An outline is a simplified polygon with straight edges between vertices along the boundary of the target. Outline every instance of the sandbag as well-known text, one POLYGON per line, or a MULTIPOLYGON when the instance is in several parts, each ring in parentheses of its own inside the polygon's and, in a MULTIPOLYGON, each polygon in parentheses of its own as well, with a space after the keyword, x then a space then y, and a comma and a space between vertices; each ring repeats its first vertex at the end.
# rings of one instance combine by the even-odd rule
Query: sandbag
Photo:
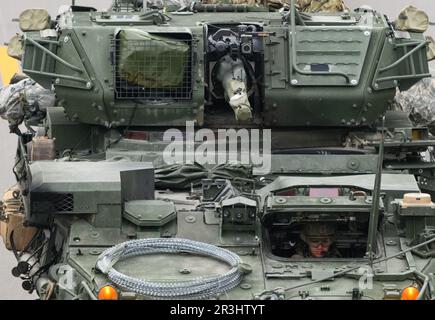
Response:
POLYGON ((18 35, 15 35, 9 42, 7 52, 9 56, 15 59, 20 60, 21 60, 24 54, 23 41, 22 36, 18 35))
POLYGON ((395 21, 396 29, 403 31, 418 32, 423 33, 428 30, 429 24, 429 18, 427 14, 423 11, 411 5, 410 5, 402 9, 398 19, 395 21))
POLYGON ((122 30, 118 35, 119 43, 118 66, 118 70, 120 77, 128 81, 130 84, 142 86, 145 88, 161 88, 182 87, 186 68, 188 61, 189 45, 183 41, 149 34, 150 33, 140 30, 134 29, 122 30))
POLYGON ((427 57, 428 61, 431 61, 435 59, 435 41, 431 36, 427 36, 426 38, 429 43, 427 49, 427 57))
POLYGON ((50 28, 51 20, 49 13, 44 9, 28 9, 21 13, 19 20, 19 25, 20 29, 24 32, 31 31, 38 31, 50 28))

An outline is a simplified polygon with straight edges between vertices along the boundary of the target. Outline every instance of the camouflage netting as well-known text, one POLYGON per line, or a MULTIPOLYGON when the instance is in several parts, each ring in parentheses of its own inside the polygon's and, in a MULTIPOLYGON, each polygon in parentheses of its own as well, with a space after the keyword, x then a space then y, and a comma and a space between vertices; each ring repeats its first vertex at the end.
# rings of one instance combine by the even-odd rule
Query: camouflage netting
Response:
POLYGON ((431 133, 435 135, 435 78, 428 78, 422 80, 417 84, 407 91, 403 92, 398 92, 395 99, 395 104, 398 109, 409 113, 411 119, 414 125, 419 126, 428 126, 431 133))
POLYGON ((25 79, 0 89, 0 117, 8 121, 12 132, 17 132, 18 128, 23 122, 27 125, 31 125, 35 122, 42 120, 45 117, 47 108, 55 105, 55 95, 50 91, 45 89, 29 78, 25 78, 25 79))
MULTIPOLYGON (((296 3, 300 11, 309 13, 322 12, 341 12, 348 9, 343 0, 297 0, 296 3)), ((266 1, 258 0, 203 0, 202 3, 207 4, 220 4, 224 3, 235 4, 245 4, 251 6, 265 4, 272 8, 277 9, 290 6, 290 0, 264 0, 266 1)))

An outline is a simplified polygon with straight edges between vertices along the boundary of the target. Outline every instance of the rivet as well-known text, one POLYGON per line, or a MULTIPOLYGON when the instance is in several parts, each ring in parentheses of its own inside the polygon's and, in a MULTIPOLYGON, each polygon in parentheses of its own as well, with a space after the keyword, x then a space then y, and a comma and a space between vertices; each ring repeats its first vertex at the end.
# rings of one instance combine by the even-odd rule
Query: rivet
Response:
POLYGON ((248 283, 244 283, 239 286, 244 290, 248 290, 252 289, 252 285, 248 283))
POLYGON ((192 224, 196 222, 198 220, 193 216, 187 216, 185 219, 186 222, 192 224))
POLYGON ((94 238, 95 239, 100 237, 100 234, 97 232, 92 232, 91 234, 91 238, 94 238))
POLYGON ((186 269, 180 269, 179 272, 180 273, 184 275, 192 274, 191 273, 191 271, 190 270, 185 268, 186 269))

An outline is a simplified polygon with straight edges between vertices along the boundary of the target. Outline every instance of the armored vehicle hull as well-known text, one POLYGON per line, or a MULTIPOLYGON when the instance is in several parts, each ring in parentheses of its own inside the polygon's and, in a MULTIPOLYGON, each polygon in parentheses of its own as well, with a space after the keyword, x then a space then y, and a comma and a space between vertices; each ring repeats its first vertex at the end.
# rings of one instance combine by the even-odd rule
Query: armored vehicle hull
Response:
POLYGON ((54 21, 40 9, 21 16, 22 71, 30 78, 11 85, 10 96, 19 91, 25 99, 19 104, 6 104, 11 131, 19 135, 16 166, 17 186, 5 195, 1 225, 6 245, 18 258, 12 274, 23 279, 23 289, 37 292, 41 299, 128 299, 387 300, 434 299, 435 206, 431 199, 435 194, 433 139, 427 127, 413 125, 407 114, 392 107, 397 88, 405 91, 422 79, 430 76, 427 60, 427 42, 421 30, 401 29, 380 13, 367 9, 327 13, 302 13, 294 4, 279 11, 267 6, 193 4, 189 7, 145 8, 140 1, 116 1, 108 12, 77 6, 68 7, 54 21), (23 121, 29 131, 23 133, 19 126, 23 121))

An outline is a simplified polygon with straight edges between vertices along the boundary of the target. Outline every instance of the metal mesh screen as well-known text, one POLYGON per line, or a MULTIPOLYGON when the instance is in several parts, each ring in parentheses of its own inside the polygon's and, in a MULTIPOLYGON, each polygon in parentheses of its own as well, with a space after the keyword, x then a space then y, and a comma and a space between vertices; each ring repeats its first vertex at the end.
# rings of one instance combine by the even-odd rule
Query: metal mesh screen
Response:
POLYGON ((63 212, 72 212, 74 209, 74 196, 71 194, 55 194, 57 195, 53 195, 53 204, 56 212, 62 213, 63 212))
POLYGON ((51 212, 58 213, 70 213, 74 211, 74 194, 64 194, 42 193, 32 194, 32 213, 47 213, 51 212))
POLYGON ((123 67, 129 70, 129 80, 120 71, 120 40, 116 39, 113 43, 114 61, 114 71, 115 95, 117 99, 138 99, 161 100, 167 99, 188 100, 192 98, 192 53, 191 40, 178 40, 187 44, 189 49, 187 53, 182 53, 176 50, 161 55, 154 42, 150 41, 124 40, 122 44, 124 50, 128 50, 135 53, 129 59, 127 63, 123 61, 123 67), (135 77, 139 77, 142 81, 132 81, 135 77), (176 80, 171 74, 175 75, 176 80))

